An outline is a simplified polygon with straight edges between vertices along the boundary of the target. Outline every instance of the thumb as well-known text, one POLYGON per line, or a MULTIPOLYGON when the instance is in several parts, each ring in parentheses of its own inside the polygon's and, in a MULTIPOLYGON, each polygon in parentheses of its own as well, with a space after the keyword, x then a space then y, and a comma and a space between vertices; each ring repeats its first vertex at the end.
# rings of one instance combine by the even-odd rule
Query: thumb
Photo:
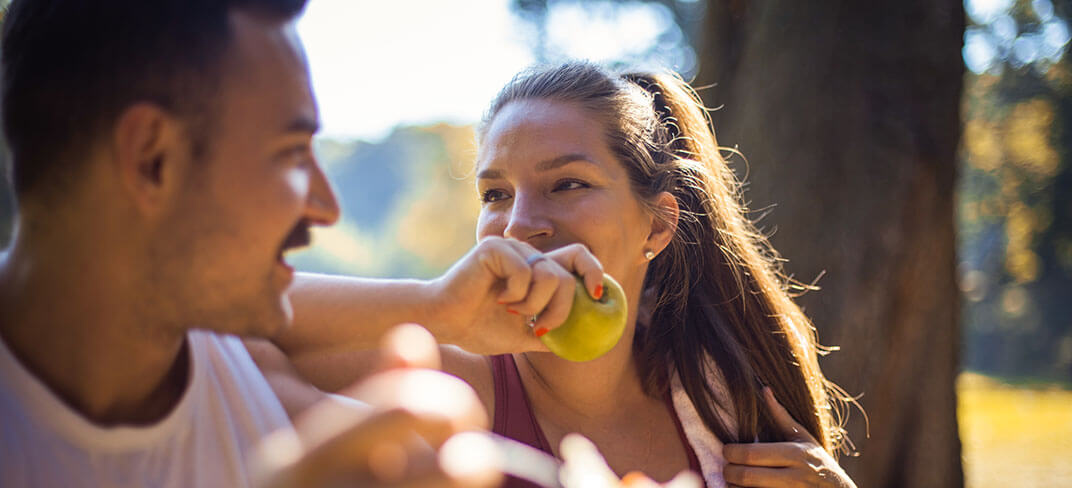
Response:
POLYGON ((763 387, 763 395, 769 410, 776 424, 788 440, 800 442, 805 441, 816 442, 815 440, 802 425, 797 422, 792 416, 776 399, 770 387, 763 387))

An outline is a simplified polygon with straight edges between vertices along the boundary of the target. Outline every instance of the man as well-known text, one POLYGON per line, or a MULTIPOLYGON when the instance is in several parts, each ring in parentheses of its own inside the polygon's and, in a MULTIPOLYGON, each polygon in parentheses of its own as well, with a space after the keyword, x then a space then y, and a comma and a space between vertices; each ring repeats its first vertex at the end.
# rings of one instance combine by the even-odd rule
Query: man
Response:
MULTIPOLYGON (((286 412, 235 335, 269 337, 289 324, 291 313, 286 291, 294 273, 282 257, 287 250, 308 244, 310 226, 332 224, 338 217, 338 204, 310 148, 318 117, 303 53, 291 22, 303 7, 303 0, 14 0, 3 24, 3 124, 12 159, 18 214, 15 238, 0 266, 0 486, 245 486, 257 476, 246 462, 255 445, 271 433, 291 426, 286 412)), ((479 426, 479 416, 442 415, 400 408, 362 418, 353 415, 318 431, 313 449, 292 448, 282 466, 294 485, 314 470, 318 481, 331 482, 334 469, 356 481, 377 481, 372 440, 400 438, 404 450, 414 432, 438 431, 426 438, 433 447, 454 431, 479 426), (347 449, 348 456, 332 455, 332 448, 347 449)), ((424 471, 393 472, 388 482, 450 482, 433 466, 424 471)))

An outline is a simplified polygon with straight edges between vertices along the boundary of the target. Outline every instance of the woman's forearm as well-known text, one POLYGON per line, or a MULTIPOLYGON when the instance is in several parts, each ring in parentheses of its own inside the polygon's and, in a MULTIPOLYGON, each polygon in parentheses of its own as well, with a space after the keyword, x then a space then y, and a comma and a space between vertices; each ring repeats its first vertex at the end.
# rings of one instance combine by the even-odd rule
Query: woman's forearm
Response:
POLYGON ((292 357, 341 351, 355 351, 375 349, 380 338, 391 326, 405 322, 414 322, 434 330, 434 324, 430 324, 430 301, 426 296, 427 282, 416 280, 362 278, 306 273, 297 273, 289 294, 294 313, 293 325, 279 334, 273 340, 287 355, 292 357))
POLYGON ((292 325, 280 333, 272 340, 304 378, 323 391, 332 392, 346 387, 375 369, 380 358, 376 350, 383 335, 392 327, 400 323, 411 322, 421 324, 434 333, 437 324, 433 319, 430 282, 398 279, 375 279, 304 273, 298 273, 288 293, 295 315, 292 325))
POLYGON ((554 328, 561 324, 569 312, 577 281, 573 275, 583 275, 590 295, 603 279, 602 267, 585 247, 578 245, 565 246, 543 255, 527 244, 504 238, 487 238, 480 242, 442 276, 432 280, 373 279, 302 273, 297 274, 289 293, 294 312, 293 325, 272 339, 299 370, 322 389, 342 385, 373 365, 375 354, 361 354, 375 349, 380 339, 389 328, 400 323, 411 322, 424 326, 440 344, 457 346, 471 354, 485 355, 548 350, 532 332, 532 327, 554 328))

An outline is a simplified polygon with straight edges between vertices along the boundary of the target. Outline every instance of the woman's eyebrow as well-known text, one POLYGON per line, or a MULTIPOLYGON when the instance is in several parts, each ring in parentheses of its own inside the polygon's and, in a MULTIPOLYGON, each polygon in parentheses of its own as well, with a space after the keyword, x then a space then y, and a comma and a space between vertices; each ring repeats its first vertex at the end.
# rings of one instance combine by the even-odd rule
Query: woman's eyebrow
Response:
MULTIPOLYGON (((539 172, 549 171, 576 162, 584 162, 590 164, 596 164, 593 160, 586 155, 579 153, 573 153, 560 156, 547 160, 542 161, 536 164, 535 170, 539 172)), ((499 169, 489 169, 480 170, 475 177, 478 179, 499 179, 503 178, 503 173, 499 169)))
POLYGON ((591 164, 597 164, 585 154, 577 153, 571 153, 573 154, 568 154, 540 162, 534 167, 538 171, 549 171, 574 162, 585 162, 591 164))

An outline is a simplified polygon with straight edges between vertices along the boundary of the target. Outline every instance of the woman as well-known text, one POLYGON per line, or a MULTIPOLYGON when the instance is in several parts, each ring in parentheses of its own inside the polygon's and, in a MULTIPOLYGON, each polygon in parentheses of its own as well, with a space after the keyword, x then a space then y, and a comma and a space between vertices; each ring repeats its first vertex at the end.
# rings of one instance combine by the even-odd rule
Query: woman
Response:
POLYGON ((779 274, 775 254, 745 216, 736 179, 720 154, 703 107, 688 85, 673 76, 648 74, 616 76, 590 64, 574 63, 520 75, 498 95, 482 124, 476 174, 482 205, 477 231, 482 243, 442 278, 429 282, 373 283, 305 276, 294 290, 296 325, 279 343, 302 372, 323 388, 335 389, 348 383, 362 367, 355 350, 363 343, 352 324, 414 321, 428 325, 441 342, 459 344, 474 352, 513 353, 482 357, 454 348, 444 349, 444 369, 470 382, 493 416, 496 431, 551 452, 565 434, 578 431, 594 441, 618 475, 637 469, 661 481, 688 467, 702 472, 708 486, 784 486, 787 480, 825 486, 853 486, 832 456, 844 439, 832 401, 843 398, 819 370, 813 328, 786 291, 789 282, 779 274), (624 339, 609 354, 587 363, 571 363, 550 354, 530 336, 521 339, 522 322, 531 322, 536 336, 562 321, 574 286, 569 271, 583 276, 589 293, 598 298, 600 270, 620 281, 631 305, 624 339), (482 346, 456 335, 475 332, 508 339, 482 346))

